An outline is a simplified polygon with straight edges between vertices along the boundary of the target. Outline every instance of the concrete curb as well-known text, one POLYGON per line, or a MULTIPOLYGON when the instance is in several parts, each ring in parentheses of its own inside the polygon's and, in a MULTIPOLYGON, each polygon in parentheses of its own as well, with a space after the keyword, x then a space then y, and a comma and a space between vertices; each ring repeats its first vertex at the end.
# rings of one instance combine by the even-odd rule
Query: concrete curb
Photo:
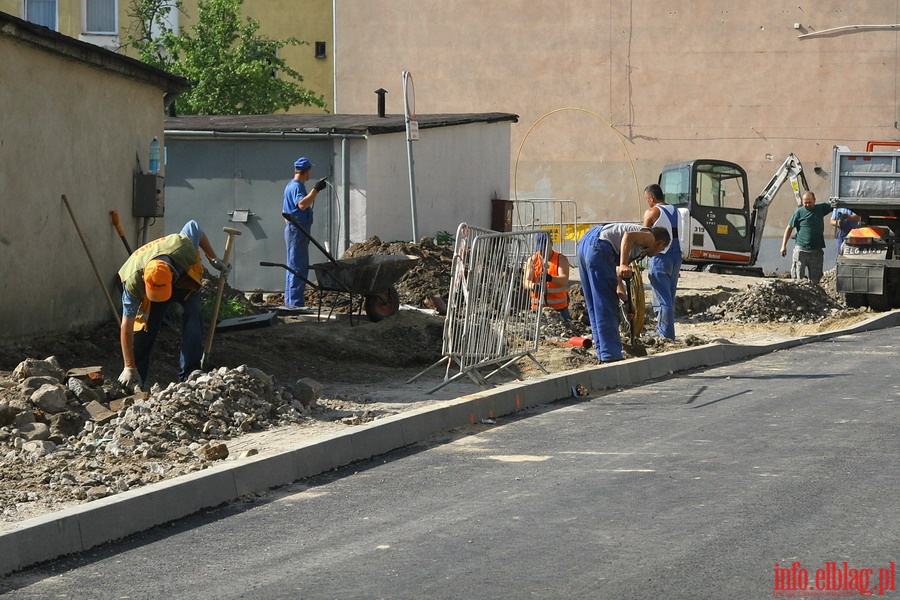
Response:
POLYGON ((573 388, 581 384, 590 389, 601 389, 634 384, 690 369, 720 365, 803 344, 900 324, 900 310, 881 314, 850 328, 762 345, 713 344, 507 384, 429 407, 405 412, 299 445, 290 451, 212 468, 84 504, 74 508, 20 522, 15 528, 0 534, 0 577, 37 563, 86 550, 242 497, 249 494, 284 485, 421 441, 431 435, 490 418, 500 417, 531 407, 571 397, 573 388))

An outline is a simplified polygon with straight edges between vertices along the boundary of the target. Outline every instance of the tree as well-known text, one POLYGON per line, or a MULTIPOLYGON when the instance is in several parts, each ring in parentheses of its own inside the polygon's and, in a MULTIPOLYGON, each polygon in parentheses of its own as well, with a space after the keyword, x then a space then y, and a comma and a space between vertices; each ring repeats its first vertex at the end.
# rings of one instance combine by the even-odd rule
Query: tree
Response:
POLYGON ((136 50, 141 61, 189 79, 193 87, 176 99, 176 111, 180 114, 267 114, 301 105, 327 109, 324 97, 302 86, 303 76, 279 57, 279 50, 286 46, 309 45, 304 41, 294 38, 274 40, 258 33, 260 22, 248 17, 245 23, 241 22, 240 10, 243 0, 198 0, 198 21, 188 31, 182 28, 176 34, 170 26, 172 11, 184 12, 181 0, 132 0, 128 15, 135 21, 127 34, 128 45, 136 50))

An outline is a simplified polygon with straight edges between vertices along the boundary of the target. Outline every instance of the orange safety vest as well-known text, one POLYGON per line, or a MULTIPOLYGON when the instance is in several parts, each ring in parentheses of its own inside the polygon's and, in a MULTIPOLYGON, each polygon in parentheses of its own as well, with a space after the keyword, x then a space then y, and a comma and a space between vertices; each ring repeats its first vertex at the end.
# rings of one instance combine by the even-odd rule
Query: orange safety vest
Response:
MULTIPOLYGON (((554 281, 546 285, 546 294, 544 300, 544 305, 560 311, 568 307, 568 296, 567 289, 554 281)), ((537 251, 533 258, 533 265, 532 282, 540 282, 543 275, 543 253, 537 251)), ((555 278, 559 275, 558 265, 560 253, 556 251, 552 251, 549 261, 547 270, 548 274, 555 278)), ((540 301, 540 295, 533 290, 531 291, 532 308, 538 308, 540 301)))

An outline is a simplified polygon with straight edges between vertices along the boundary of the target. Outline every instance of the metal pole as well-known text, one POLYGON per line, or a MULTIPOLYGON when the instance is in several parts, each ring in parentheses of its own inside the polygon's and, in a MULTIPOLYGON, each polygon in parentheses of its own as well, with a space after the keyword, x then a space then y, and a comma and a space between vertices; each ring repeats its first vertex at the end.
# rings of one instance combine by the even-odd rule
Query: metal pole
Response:
POLYGON ((414 166, 413 151, 412 147, 413 135, 413 122, 415 118, 415 109, 414 86, 412 77, 410 72, 403 70, 403 84, 404 106, 406 129, 408 163, 409 171, 410 194, 412 229, 412 242, 417 243, 419 239, 418 231, 415 187, 414 166))
POLYGON ((409 180, 411 209, 412 231, 412 243, 418 243, 418 236, 417 211, 416 206, 415 184, 413 151, 412 146, 412 141, 407 135, 407 149, 409 169, 409 180))

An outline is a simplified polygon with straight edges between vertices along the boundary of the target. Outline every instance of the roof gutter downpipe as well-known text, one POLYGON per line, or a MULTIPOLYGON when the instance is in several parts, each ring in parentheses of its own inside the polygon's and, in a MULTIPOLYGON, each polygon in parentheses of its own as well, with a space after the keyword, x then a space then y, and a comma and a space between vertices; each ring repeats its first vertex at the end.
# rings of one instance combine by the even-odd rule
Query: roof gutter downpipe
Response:
POLYGON ((350 146, 349 139, 345 137, 341 141, 341 168, 342 172, 341 177, 342 184, 343 216, 342 220, 343 230, 343 244, 342 253, 347 251, 350 246, 350 184, 349 179, 350 175, 349 146, 350 146))

